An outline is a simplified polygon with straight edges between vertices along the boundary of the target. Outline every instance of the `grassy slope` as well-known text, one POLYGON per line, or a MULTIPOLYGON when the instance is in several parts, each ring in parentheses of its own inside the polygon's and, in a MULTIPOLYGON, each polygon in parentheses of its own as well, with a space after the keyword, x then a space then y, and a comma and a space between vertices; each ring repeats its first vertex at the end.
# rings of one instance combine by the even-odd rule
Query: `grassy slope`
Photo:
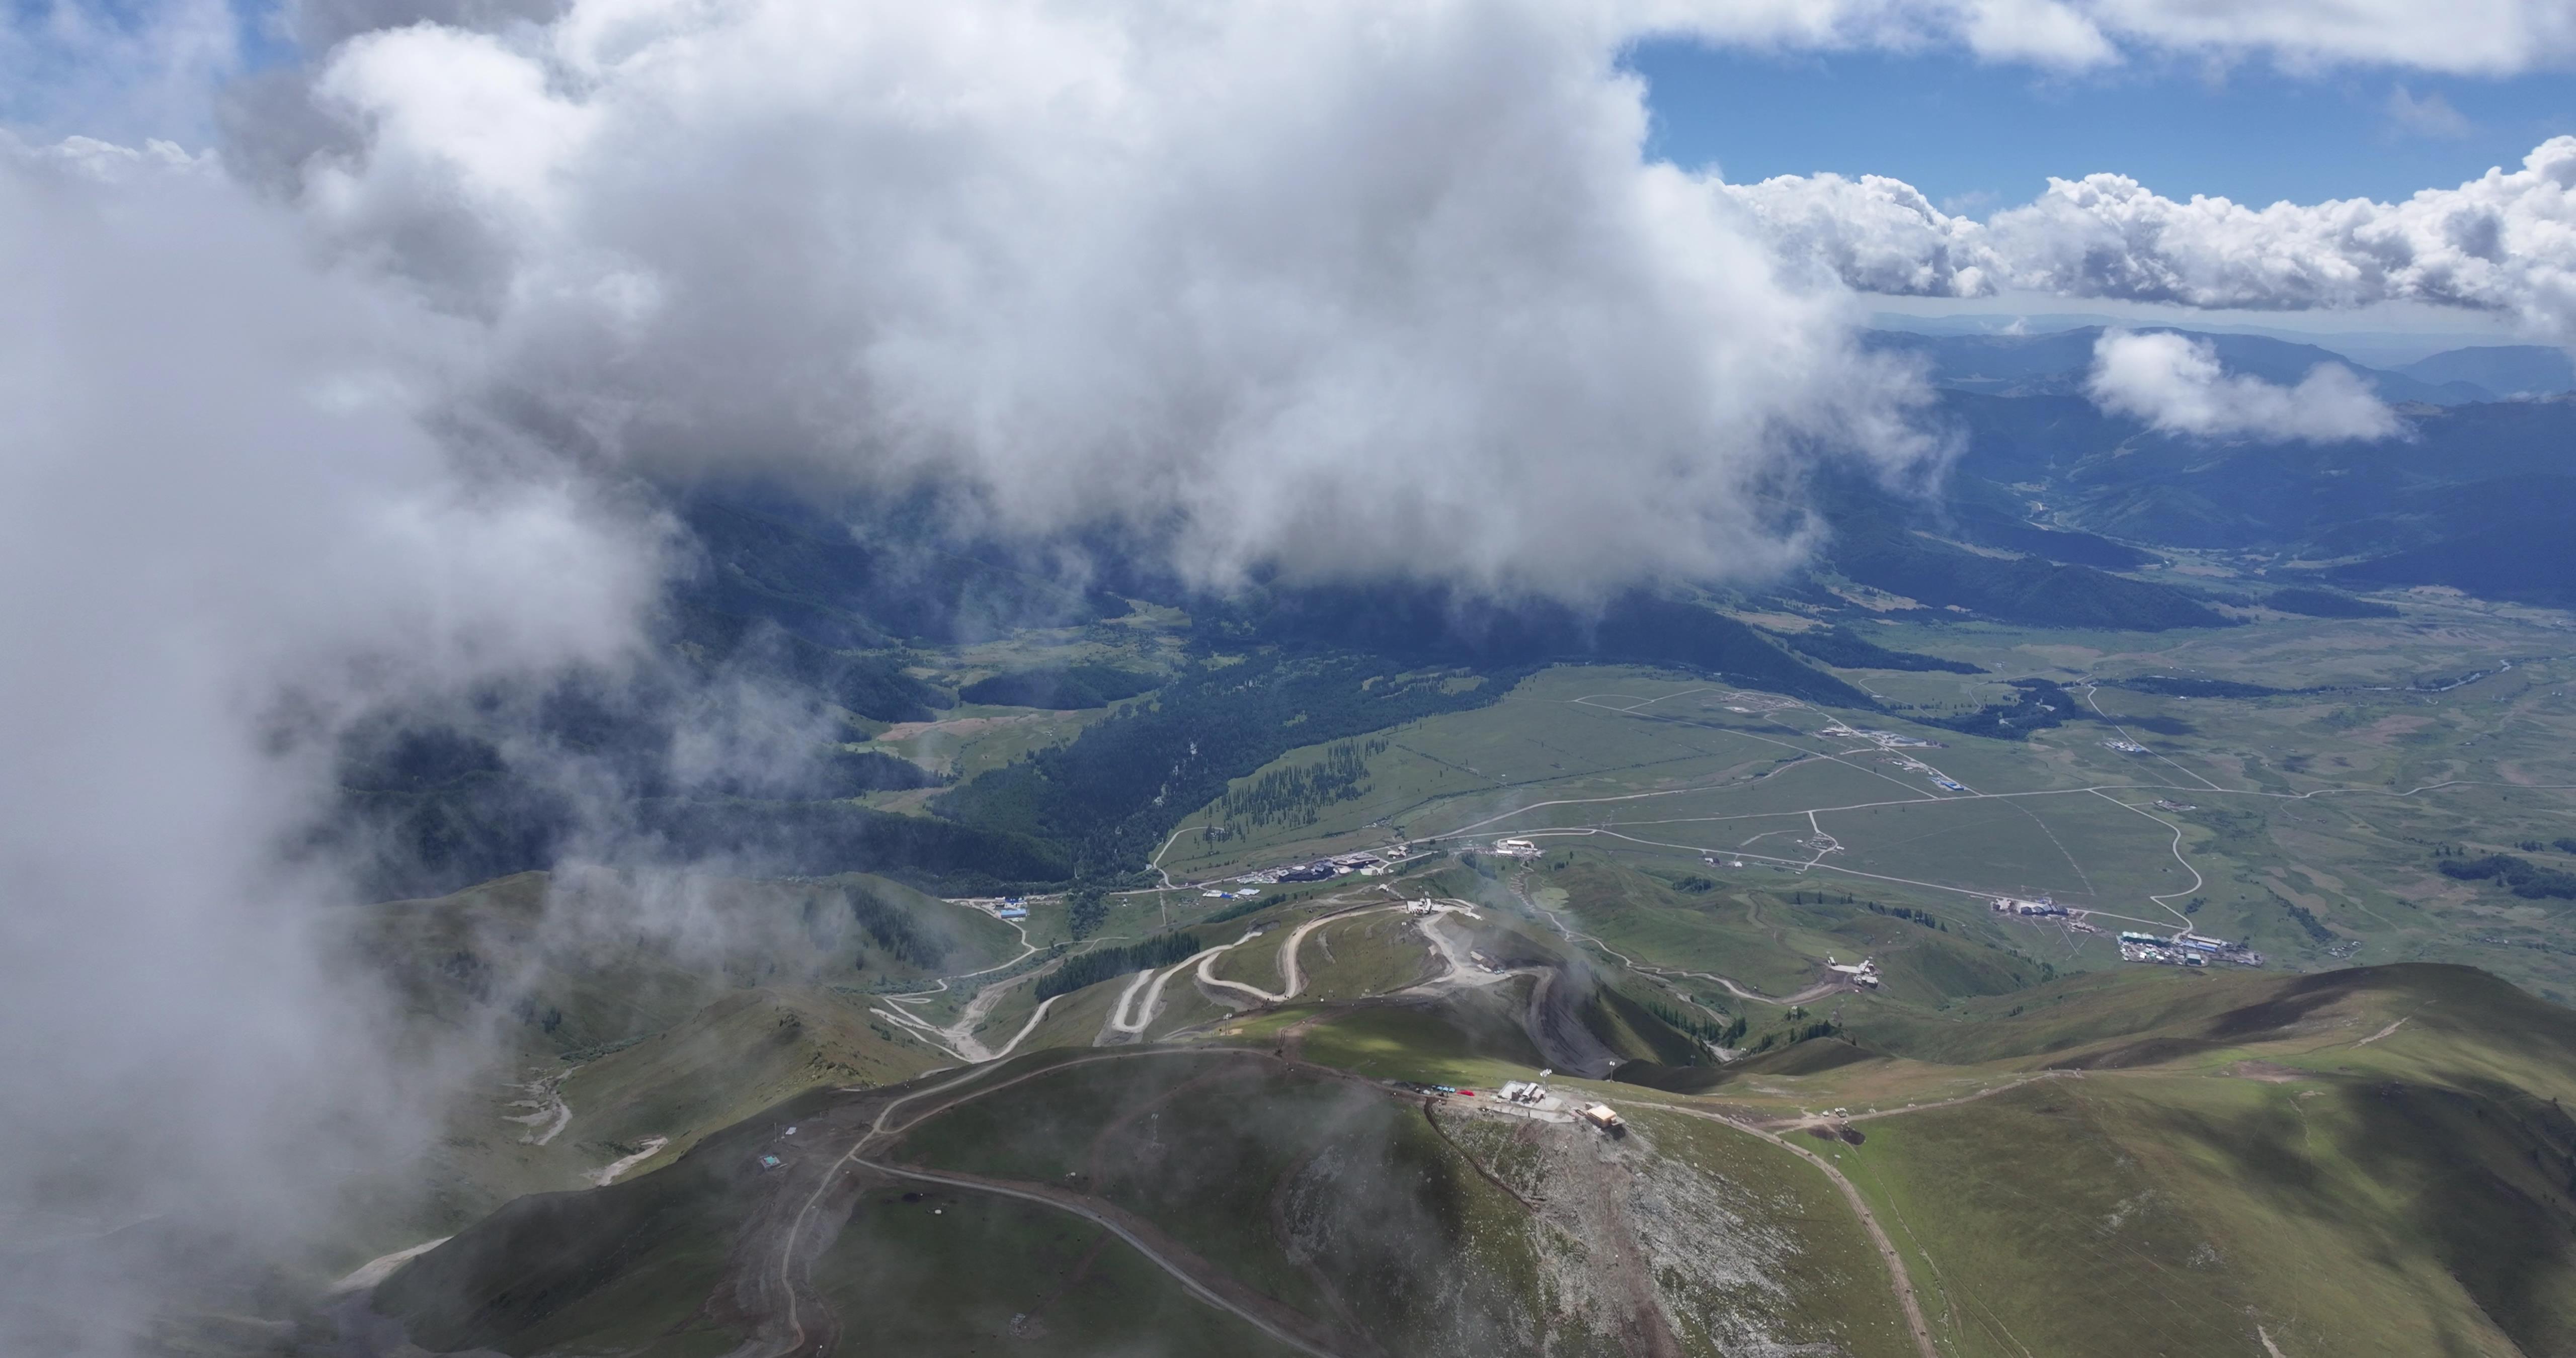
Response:
POLYGON ((645 1169, 679 1156, 698 1136, 807 1087, 897 1080, 950 1058, 865 1015, 866 997, 828 990, 872 976, 920 976, 926 968, 893 955, 857 923, 838 893, 846 884, 890 904, 945 947, 941 969, 987 966, 1018 951, 1017 936, 998 922, 873 878, 781 884, 615 874, 592 878, 572 901, 554 898, 547 874, 508 876, 445 898, 372 906, 351 916, 353 951, 389 977, 404 1006, 408 1041, 421 1051, 481 1051, 495 1067, 452 1106, 447 1131, 404 1175, 368 1181, 348 1244, 354 1259, 455 1230, 519 1195, 572 1188, 657 1135, 670 1143, 645 1169), (573 1118, 542 1146, 530 1141, 544 1126, 507 1120, 532 1111, 510 1100, 534 1097, 525 1082, 552 1080, 573 1118), (649 942, 619 919, 646 910, 694 923, 649 942))
POLYGON ((938 1354, 990 1351, 1050 1358, 1113 1353, 1141 1358, 1197 1358, 1208 1353, 1278 1358, 1297 1353, 1235 1317, 1201 1303, 1172 1278, 1101 1227, 1052 1209, 982 1194, 918 1185, 870 1194, 814 1270, 818 1288, 843 1317, 863 1318, 867 1352, 938 1354))
MULTIPOLYGON (((1864 1121, 1862 1144, 1817 1143, 1860 1186, 1908 1258, 1945 1349, 1954 1354, 2256 1352, 2266 1338, 2288 1355, 2559 1352, 2576 1336, 2576 1129, 2558 1105, 2576 1096, 2576 1016, 2465 969, 2416 966, 2293 976, 2141 970, 2079 976, 1942 1010, 1884 999, 1854 1005, 1846 1019, 1891 1057, 1813 1042, 1741 1066, 1713 1098, 1752 1116, 1931 1103, 2046 1075, 1990 1097, 1864 1121)), ((1510 1214, 1462 1235, 1452 1223, 1509 1206, 1446 1144, 1372 1095, 1211 1054, 1067 1069, 940 1117, 906 1142, 929 1162, 1100 1191, 1281 1301, 1434 1351, 1466 1332, 1511 1349, 1537 1255, 1483 1254, 1476 1286, 1443 1294, 1371 1236, 1340 1247, 1379 1262, 1345 1275, 1283 1247, 1280 1195, 1317 1153, 1352 1156, 1360 1177, 1313 1201, 1304 1231, 1383 1219, 1389 1183, 1449 1185, 1409 1200, 1407 1238, 1486 1239, 1510 1214)), ((1639 1118, 1641 1142, 1749 1195, 1727 1209, 1764 1239, 1782 1289, 1763 1293, 1766 1333, 1832 1341, 1857 1354, 1899 1341, 1870 1258, 1837 1234, 1858 1228, 1796 1162, 1739 1134, 1655 1111, 1674 1095, 1600 1088, 1639 1118)), ((890 1251, 1025 1261, 910 1289, 889 1334, 979 1335, 1036 1305, 1067 1308, 1042 1343, 1111 1343, 1123 1311, 1087 1282, 1046 1303, 1091 1245, 1085 1227, 979 1206, 950 1221, 880 1202, 835 1255, 845 1307, 868 1294, 859 1279, 906 1268, 890 1251)), ((1536 1065, 1516 1020, 1517 981, 1425 1006, 1302 1004, 1217 1025, 1228 1039, 1267 1046, 1297 1025, 1306 1057, 1367 1075, 1487 1087, 1536 1065)), ((1111 1290, 1176 1337, 1205 1327, 1113 1248, 1091 1264, 1111 1290)), ((1061 1000, 1040 1040, 1087 1046, 1122 981, 1061 1000)), ((658 1295, 711 1267, 675 1237, 641 1255, 658 1295)), ((768 996, 708 1017, 717 1045, 740 1044, 781 1010, 768 996)), ((641 1332, 599 1299, 546 1333, 641 1332)), ((1697 1315, 1745 1313, 1754 1300, 1702 1278, 1697 1315)), ((1330 963, 1309 943, 1319 981, 1373 958, 1338 946, 1330 963)), ((684 1315, 645 1308, 678 1348, 698 1342, 684 1315)), ((600 1298, 642 1296, 625 1273, 600 1298)), ((638 1085, 665 1060, 633 1057, 638 1085)), ((1366 920, 1334 927, 1364 939, 1366 920)))
MULTIPOLYGON (((1903 1054, 1890 1057, 1819 1040, 1731 1068, 1713 1097, 1757 1117, 1847 1106, 1858 1112, 1968 1100, 1861 1122, 1862 1145, 1819 1144, 1864 1189, 1910 1256, 1946 1348, 1958 1354, 2260 1352, 2255 1326, 2287 1355, 2561 1352, 2576 1342, 2576 1125, 2562 1109, 2576 1097, 2576 1015, 2466 968, 2409 965, 2295 976, 2144 969, 2075 977, 1934 1013, 1878 1002, 1848 1010, 1865 1039, 1903 1054)), ((1303 1037, 1307 1056, 1369 1075, 1487 1087, 1535 1065, 1500 1006, 1485 1014, 1378 1008, 1329 1013, 1303 1037)), ((1632 1108, 1671 1098, 1633 1089, 1607 1096, 1632 1108)))
POLYGON ((676 1156, 700 1136, 811 1087, 894 1084, 953 1058, 867 1015, 860 1001, 828 992, 752 990, 730 993, 673 1029, 579 1067, 564 1084, 563 1095, 576 1112, 571 1131, 628 1144, 656 1134, 670 1138, 664 1157, 676 1156))
MULTIPOLYGON (((2248 1352, 2255 1324, 2288 1355, 2561 1352, 2576 1338, 2576 1126, 2561 1109, 2576 1093, 2576 1017, 2465 968, 2405 966, 2302 977, 2100 977, 2042 990, 2044 1006, 1987 1024, 1889 1031, 1904 1046, 1981 1064, 1947 1068, 1961 1077, 2074 1066, 2088 1074, 2021 1086, 1989 1099, 1865 1122, 1866 1143, 1831 1152, 1892 1219, 1940 1291, 1945 1335, 1961 1354, 2248 1352)), ((1812 1108, 1877 1094, 1879 1107, 1939 1092, 1870 1085, 1898 1063, 1871 1062, 1807 1081, 1771 1079, 1777 1101, 1812 1108)))
POLYGON ((441 898, 371 906, 353 916, 351 947, 390 976, 414 1023, 432 1031, 452 1031, 505 1016, 516 1023, 518 1045, 533 1053, 578 1053, 669 1029, 726 990, 761 985, 869 984, 993 966, 1021 951, 1017 933, 989 915, 953 907, 884 879, 856 876, 776 883, 662 874, 596 873, 559 885, 549 874, 524 872, 441 898), (852 915, 845 892, 867 893, 901 916, 939 949, 936 961, 899 957, 852 915))
MULTIPOLYGON (((1902 1326, 1864 1237, 1848 1212, 1829 1212, 1832 1190, 1811 1170, 1740 1132, 1668 1117, 1618 1147, 1579 1127, 1548 1128, 1448 1111, 1435 1126, 1401 1100, 1264 1063, 1212 1056, 1151 1058, 1064 1068, 943 1116, 905 1138, 910 1152, 931 1163, 1009 1178, 1074 1185, 1142 1213, 1261 1291, 1313 1314, 1340 1317, 1389 1352, 1620 1352, 1604 1313, 1618 1301, 1569 1285, 1624 1251, 1640 1250, 1691 1354, 1824 1342, 1855 1356, 1905 1353, 1902 1326), (1531 1201, 1560 1200, 1540 1221, 1491 1183, 1491 1174, 1531 1201), (1585 1233, 1608 1211, 1627 1245, 1585 1233), (1567 1257, 1589 1260, 1569 1275, 1567 1257)), ((1388 1018, 1406 1011, 1370 1009, 1352 1015, 1388 1018)))

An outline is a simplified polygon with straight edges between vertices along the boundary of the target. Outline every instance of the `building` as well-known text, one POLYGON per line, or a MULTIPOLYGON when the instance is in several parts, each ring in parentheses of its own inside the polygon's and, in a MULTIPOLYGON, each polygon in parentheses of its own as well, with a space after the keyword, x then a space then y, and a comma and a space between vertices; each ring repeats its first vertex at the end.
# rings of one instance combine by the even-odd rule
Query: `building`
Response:
POLYGON ((1880 984, 1880 975, 1875 971, 1873 959, 1866 959, 1856 964, 1841 964, 1829 953, 1827 961, 1827 969, 1858 985, 1875 988, 1880 984))
POLYGON ((1520 858, 1533 858, 1539 856, 1540 851, 1533 841, 1522 838, 1507 838, 1496 841, 1494 852, 1501 856, 1520 858))
POLYGON ((1614 1136, 1623 1135, 1626 1125, 1621 1117, 1606 1104, 1594 1103, 1580 1111, 1585 1121, 1614 1136))

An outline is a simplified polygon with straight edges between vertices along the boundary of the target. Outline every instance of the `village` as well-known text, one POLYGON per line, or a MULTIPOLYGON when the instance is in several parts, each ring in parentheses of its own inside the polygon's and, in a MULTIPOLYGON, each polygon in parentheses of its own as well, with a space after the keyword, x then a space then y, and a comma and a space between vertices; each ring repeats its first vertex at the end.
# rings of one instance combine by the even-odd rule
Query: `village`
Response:
MULTIPOLYGON (((2242 945, 2184 930, 2168 936, 2138 931, 2122 931, 2116 935, 2123 962, 2197 967, 2214 960, 2252 967, 2263 966, 2264 956, 2242 945)), ((1990 908, 1997 913, 2024 920, 2053 920, 2071 932, 2097 934, 2103 931, 2086 918, 2090 911, 2069 908, 2044 895, 2032 899, 2001 895, 1990 899, 1990 908)))

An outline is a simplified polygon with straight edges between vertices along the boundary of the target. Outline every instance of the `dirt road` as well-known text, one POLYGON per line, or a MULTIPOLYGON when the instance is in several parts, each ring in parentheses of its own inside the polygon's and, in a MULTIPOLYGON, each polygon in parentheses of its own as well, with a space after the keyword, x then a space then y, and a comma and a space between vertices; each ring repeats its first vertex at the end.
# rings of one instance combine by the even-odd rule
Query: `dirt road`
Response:
POLYGON ((1902 1310, 1920 1358, 1940 1358, 1903 1259, 1858 1190, 1828 1159, 1764 1128, 1708 1110, 1658 1103, 1647 1105, 1717 1122, 1770 1142, 1801 1157, 1820 1169, 1833 1182, 1862 1224, 1888 1269, 1891 1289, 1902 1310))
POLYGON ((1284 990, 1275 994, 1244 982, 1214 977, 1211 973, 1216 954, 1226 949, 1213 949, 1196 959, 1199 984, 1247 995, 1263 1005, 1284 1003, 1304 989, 1304 978, 1300 967, 1299 952, 1308 935, 1329 924, 1354 918, 1361 915, 1403 908, 1390 905, 1346 909, 1306 921, 1294 930, 1282 947, 1280 956, 1284 990))
MULTIPOLYGON (((1077 1214, 1117 1233, 1197 1296, 1317 1358, 1339 1358, 1339 1351, 1303 1317, 1260 1297, 1141 1220, 1107 1203, 1043 1185, 1019 1184, 886 1164, 867 1155, 881 1141, 954 1107, 1071 1066, 1107 1061, 1220 1055, 1210 1050, 1147 1048, 1053 1062, 1005 1079, 990 1079, 992 1067, 982 1066, 938 1084, 884 1099, 879 1091, 849 1091, 851 1100, 808 1122, 802 1155, 783 1170, 791 1176, 772 1204, 743 1229, 741 1249, 758 1262, 736 1278, 734 1308, 754 1319, 753 1335, 723 1358, 826 1358, 839 1343, 839 1320, 811 1283, 811 1265, 827 1251, 868 1183, 868 1176, 921 1179, 1038 1202, 1077 1214), (897 1123, 898 1112, 927 1100, 932 1105, 897 1123), (831 1146, 846 1142, 846 1149, 826 1162, 831 1146)), ((1221 1053, 1254 1060, 1276 1059, 1250 1053, 1221 1053)))
POLYGON ((1108 1229, 1182 1284, 1190 1293, 1210 1305, 1234 1314, 1277 1340, 1315 1358, 1340 1358, 1340 1352, 1303 1317, 1241 1284, 1139 1218, 1100 1200, 1038 1184, 1020 1184, 957 1173, 909 1168, 861 1159, 857 1164, 895 1178, 932 1183, 1038 1203, 1076 1215, 1108 1229))

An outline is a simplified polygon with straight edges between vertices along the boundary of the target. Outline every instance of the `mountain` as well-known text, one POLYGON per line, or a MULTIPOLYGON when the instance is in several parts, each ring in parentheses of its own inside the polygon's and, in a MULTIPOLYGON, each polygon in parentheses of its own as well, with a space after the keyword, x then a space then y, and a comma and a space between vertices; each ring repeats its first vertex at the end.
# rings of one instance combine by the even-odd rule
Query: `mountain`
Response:
POLYGON ((2468 347, 2441 352, 2398 368, 2398 372, 2435 385, 2470 384, 2501 397, 2561 394, 2576 390, 2576 364, 2565 349, 2549 346, 2507 345, 2468 347))
MULTIPOLYGON (((1130 985, 1114 977, 1061 1000, 1084 1016, 1041 1049, 979 1067, 872 1085, 820 1067, 801 1090, 608 1188, 522 1196, 396 1271, 366 1299, 381 1323, 436 1351, 849 1351, 852 1343, 958 1353, 994 1343, 1037 1353, 1834 1354, 2371 1354, 2567 1352, 2576 1322, 2576 1016, 2468 968, 2414 964, 2299 975, 2135 969, 1956 992, 1938 1007, 1850 994, 1786 1045, 1726 1066, 1658 1066, 1679 1034, 1555 946, 1491 919, 1462 926, 1512 976, 1439 988, 1337 990, 1334 978, 1379 966, 1363 920, 1308 952, 1319 999, 1229 1014, 1205 995, 1179 996, 1153 1042, 1086 1043, 1130 985), (1546 1062, 1561 1096, 1615 1106, 1620 1132, 1494 1108, 1496 1082, 1537 1077, 1546 1062), (1566 1076, 1576 1047, 1624 1058, 1615 1083, 1566 1076)), ((777 1002, 755 995, 689 1027, 690 1041, 762 1043, 777 1002)), ((1422 973, 1418 928, 1387 907, 1406 979, 1422 973)))
MULTIPOLYGON (((1945 389, 2008 396, 2081 394, 2092 366, 2094 347, 2107 328, 2090 326, 2038 335, 1965 334, 1933 335, 1893 331, 1870 331, 1865 342, 1877 351, 1913 355, 1927 362, 1932 384, 1945 389)), ((2386 401, 2455 405, 2495 399, 2495 392, 2470 380, 2366 367, 2326 348, 2259 335, 2199 332, 2144 325, 2138 333, 2175 333, 2212 345, 2225 371, 2280 384, 2295 384, 2321 363, 2349 367, 2386 401)))

